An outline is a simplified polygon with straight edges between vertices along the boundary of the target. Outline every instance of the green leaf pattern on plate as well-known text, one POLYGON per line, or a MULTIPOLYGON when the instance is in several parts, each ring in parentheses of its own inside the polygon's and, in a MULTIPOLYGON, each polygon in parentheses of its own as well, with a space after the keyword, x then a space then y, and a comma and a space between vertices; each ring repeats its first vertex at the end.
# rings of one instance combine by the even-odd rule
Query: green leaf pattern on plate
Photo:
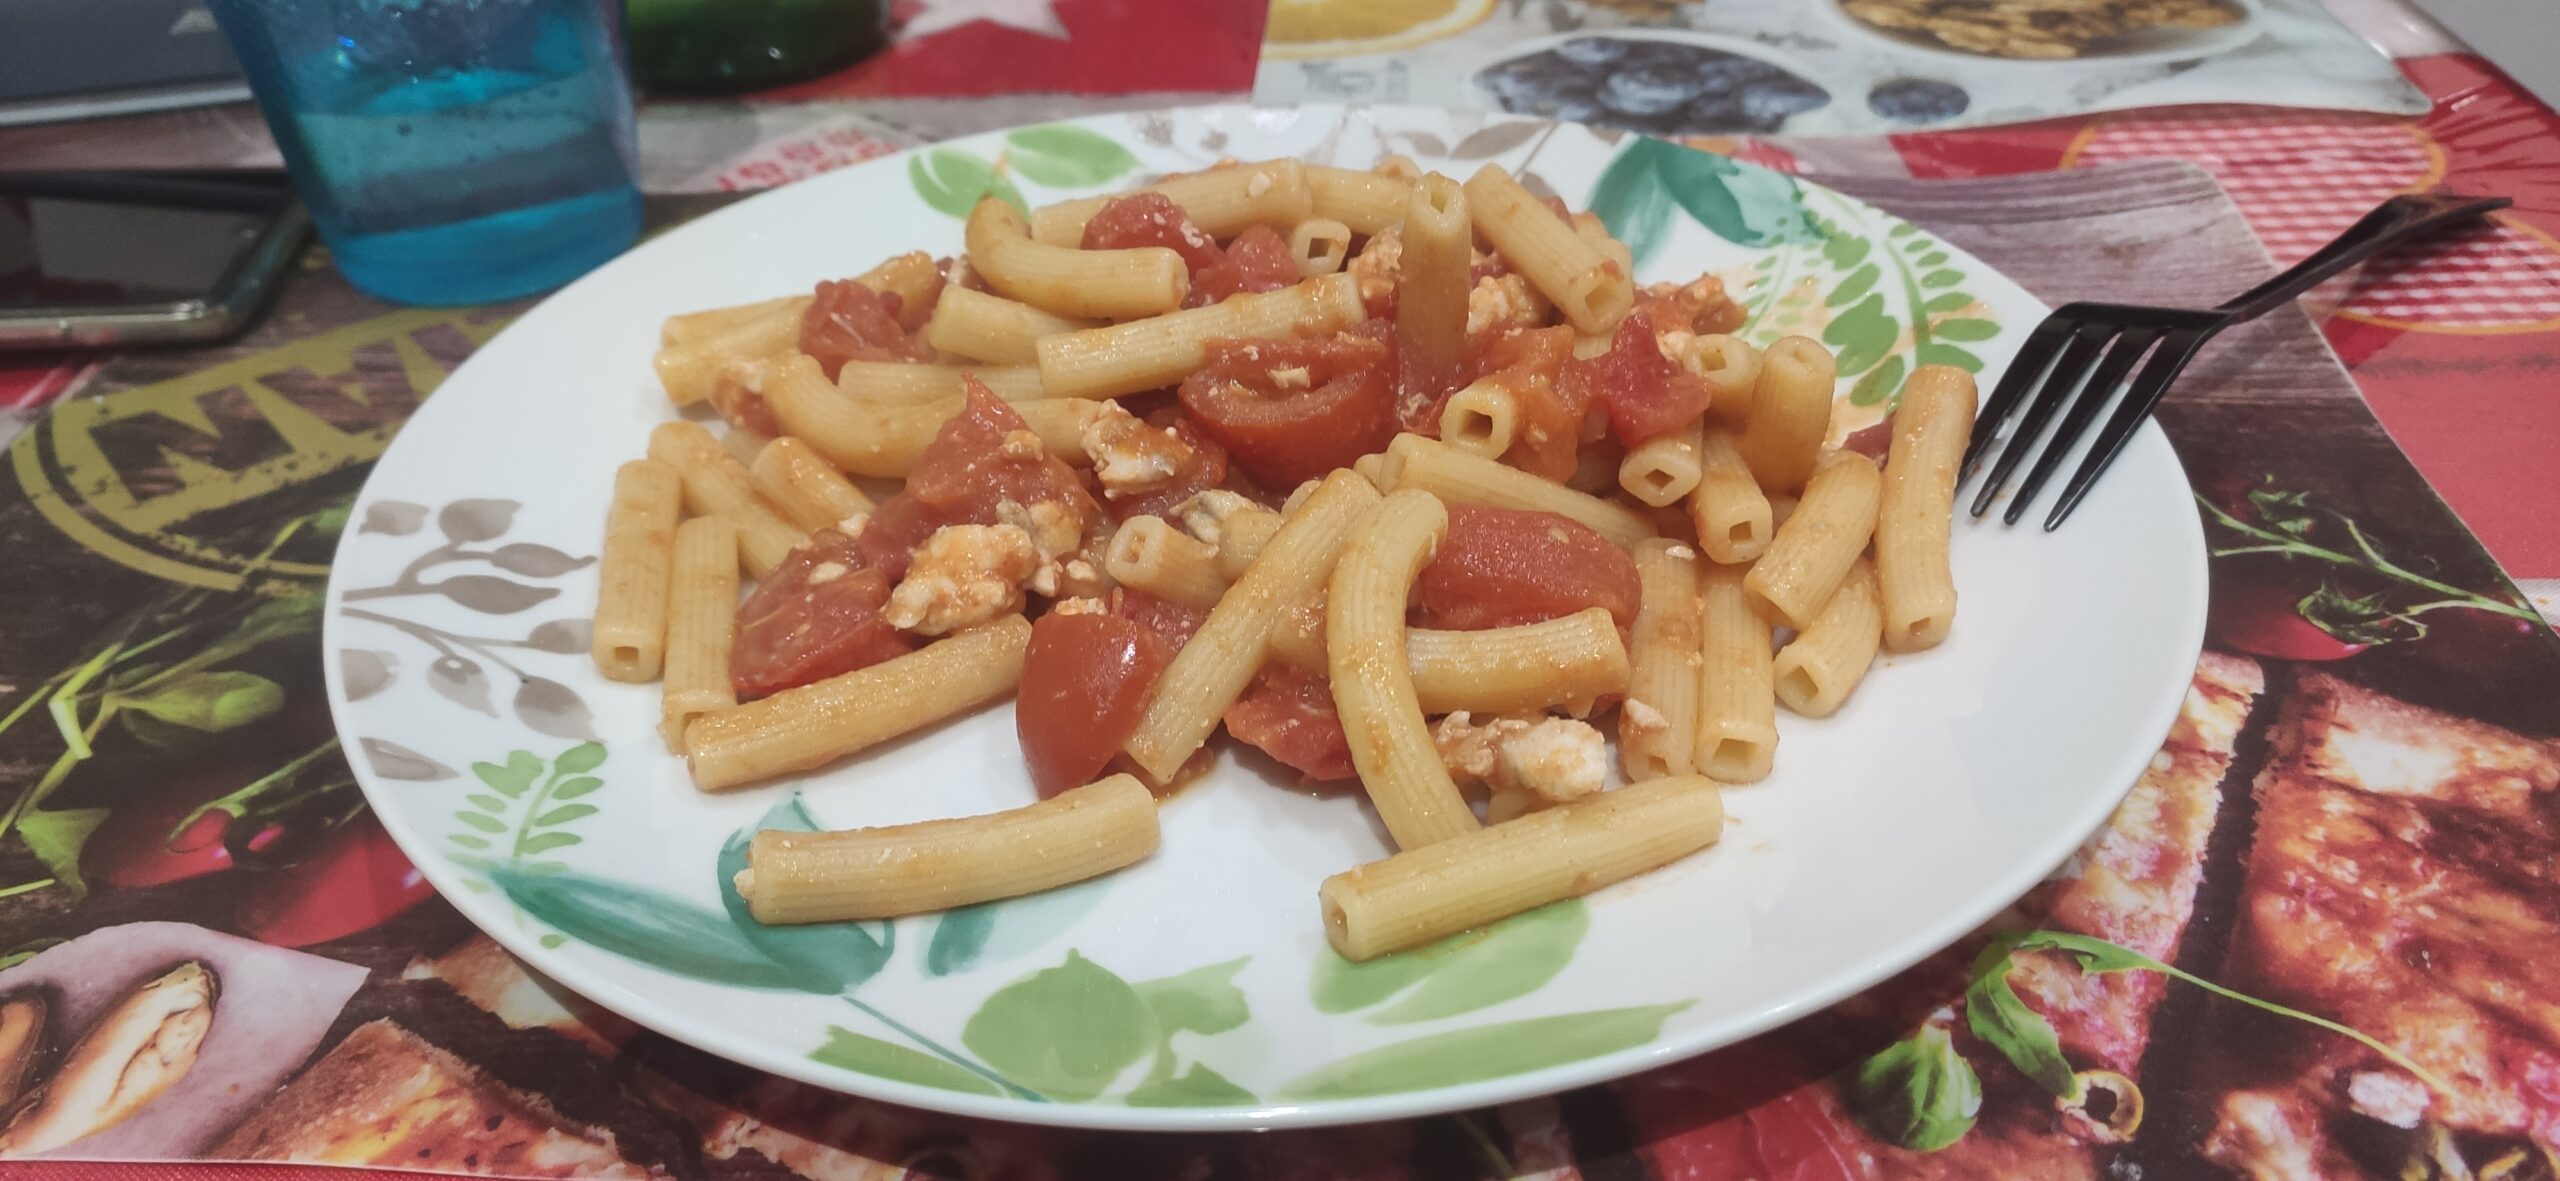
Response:
POLYGON ((1403 993, 1399 1002, 1364 1016, 1373 1024, 1398 1024, 1456 1016, 1535 992, 1565 967, 1589 929, 1588 904, 1577 897, 1542 907, 1476 930, 1449 937, 1422 948, 1355 964, 1326 949, 1316 965, 1311 994, 1318 1011, 1329 1013, 1358 1012, 1403 993))
POLYGON ((471 831, 450 832, 446 840, 462 852, 448 854, 455 863, 487 876, 502 867, 529 874, 558 872, 564 866, 545 855, 580 844, 584 838, 567 827, 602 810, 597 804, 574 801, 597 792, 604 784, 602 778, 585 774, 601 766, 608 755, 603 744, 588 742, 567 748, 549 761, 527 750, 511 751, 504 763, 476 762, 470 770, 489 791, 467 793, 454 819, 471 831))
POLYGON ((1022 128, 1006 135, 1006 159, 1017 173, 1037 184, 1053 188, 1079 188, 1101 185, 1138 168, 1139 160, 1123 146, 1098 133, 1063 123, 1022 128))
POLYGON ((1283 1097, 1305 1100, 1360 1097, 1492 1079, 1579 1060, 1648 1042, 1658 1034, 1663 1021, 1689 1004, 1680 1003, 1578 1012, 1453 1030, 1402 1041, 1341 1059, 1295 1080, 1282 1088, 1283 1097))
POLYGON ((1013 182, 990 162, 960 149, 939 148, 910 157, 908 171, 911 184, 929 207, 954 218, 965 218, 982 197, 995 196, 1028 217, 1028 203, 1013 182))

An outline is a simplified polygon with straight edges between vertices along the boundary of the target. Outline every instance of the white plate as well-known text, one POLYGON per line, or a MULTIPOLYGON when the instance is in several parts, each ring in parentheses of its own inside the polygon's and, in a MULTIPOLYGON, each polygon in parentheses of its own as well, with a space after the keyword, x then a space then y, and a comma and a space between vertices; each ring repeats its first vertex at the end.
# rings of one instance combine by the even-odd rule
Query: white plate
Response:
POLYGON ((1286 791, 1232 756, 1166 806, 1163 852, 1116 878, 952 917, 769 932, 729 918, 719 883, 723 846, 798 809, 831 828, 1018 807, 1031 798, 1006 705, 795 781, 714 797, 698 793, 655 736, 657 689, 601 681, 582 652, 611 473, 670 412, 649 367, 663 315, 797 291, 910 248, 957 252, 960 209, 995 160, 1034 203, 1230 157, 1300 156, 1363 166, 1385 150, 1460 173, 1495 158, 1610 213, 1645 250, 1646 279, 1726 274, 1755 315, 1747 336, 1822 328, 1851 356, 1836 430, 1875 421, 1884 408, 1848 400, 1921 349, 1998 368, 2045 309, 1977 261, 1870 207, 1782 177, 1611 133, 1443 111, 1216 108, 1092 119, 957 142, 858 166, 763 195, 654 239, 547 300, 479 351, 416 415, 374 471, 336 560, 327 625, 331 703, 368 795, 401 845, 466 915, 547 974, 646 1027, 765 1070, 898 1103, 1015 1120, 1148 1130, 1362 1121, 1477 1106, 1618 1076, 1716 1047, 1831 1003, 1945 945, 2025 891, 2100 823, 2152 756, 2188 681, 2203 627, 2204 548, 2181 469, 2157 429, 2147 428, 2061 534, 1961 525, 1954 544, 1964 612, 1945 648, 1888 660, 1832 720, 1783 719, 1777 774, 1728 796, 1732 825, 1723 845, 1667 871, 1536 913, 1453 947, 1347 972, 1324 945, 1313 892, 1321 877, 1387 851, 1363 805, 1286 791), (1913 304, 1936 304, 1925 343, 1911 329, 1913 304))

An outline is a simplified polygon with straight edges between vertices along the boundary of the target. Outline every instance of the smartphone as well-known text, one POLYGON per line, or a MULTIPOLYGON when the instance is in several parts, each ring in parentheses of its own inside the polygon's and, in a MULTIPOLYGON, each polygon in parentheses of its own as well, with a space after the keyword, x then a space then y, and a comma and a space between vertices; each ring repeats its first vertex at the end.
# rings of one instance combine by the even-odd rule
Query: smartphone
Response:
POLYGON ((57 173, 0 175, 0 349, 214 341, 244 330, 297 257, 310 226, 284 173, 57 173))

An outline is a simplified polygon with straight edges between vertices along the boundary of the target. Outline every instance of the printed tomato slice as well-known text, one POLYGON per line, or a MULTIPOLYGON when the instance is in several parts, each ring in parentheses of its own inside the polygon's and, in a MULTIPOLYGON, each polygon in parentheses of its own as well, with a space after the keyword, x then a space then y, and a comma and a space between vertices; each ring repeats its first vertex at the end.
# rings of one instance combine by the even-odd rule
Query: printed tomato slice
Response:
POLYGON ((1471 630, 1528 623, 1564 616, 1596 606, 1608 609, 1621 630, 1632 626, 1640 592, 1633 560, 1621 549, 1588 527, 1552 513, 1451 505, 1447 535, 1418 578, 1415 624, 1426 627, 1471 630))
POLYGON ((1094 613, 1063 614, 1052 611, 1033 625, 1017 696, 1017 730, 1036 790, 1044 799, 1096 779, 1137 727, 1153 688, 1172 653, 1168 645, 1144 625, 1113 615, 1094 613))
POLYGON ((1236 295, 1274 291, 1297 284, 1301 277, 1284 239, 1268 226, 1257 225, 1249 227, 1228 243, 1218 261, 1195 269, 1187 306, 1205 306, 1236 295))
POLYGON ((886 574, 892 583, 904 576, 913 548, 945 524, 995 524, 999 505, 1007 501, 1026 506, 1045 502, 1062 505, 1070 523, 1082 531, 1100 510, 1072 468, 1027 437, 1028 428, 1021 416, 972 377, 967 379, 965 409, 944 426, 918 459, 903 490, 877 506, 858 543, 865 565, 886 574))
POLYGON ((1212 237, 1194 225, 1177 204, 1157 192, 1138 192, 1112 199, 1087 222, 1079 245, 1088 250, 1163 247, 1181 254, 1196 283, 1201 272, 1219 261, 1224 256, 1212 237))
POLYGON ((1275 661, 1267 664, 1224 716, 1225 726, 1234 737, 1258 748, 1312 780, 1326 783, 1357 779, 1357 774, 1327 678, 1275 661))
POLYGON ((1664 358, 1656 344, 1652 324, 1643 310, 1625 315, 1614 334, 1611 350, 1594 358, 1569 360, 1565 367, 1565 384, 1579 386, 1602 407, 1618 440, 1630 448, 1685 426, 1706 409, 1712 393, 1708 384, 1664 358))
POLYGON ((1206 435, 1226 448, 1230 462, 1265 487, 1284 491, 1385 447, 1396 432, 1393 353, 1386 325, 1375 321, 1332 337, 1211 341, 1206 364, 1181 385, 1180 402, 1206 435))
POLYGON ((731 654, 730 673, 733 689, 744 701, 871 665, 911 650, 913 642, 880 618, 894 581, 882 571, 865 566, 856 544, 832 529, 817 531, 809 543, 793 551, 771 575, 760 581, 739 610, 737 631, 731 654))
POLYGON ((804 313, 799 341, 800 350, 818 361, 825 374, 833 380, 848 360, 912 361, 925 359, 925 349, 899 325, 900 299, 894 295, 883 295, 852 280, 829 280, 818 283, 812 303, 804 313))

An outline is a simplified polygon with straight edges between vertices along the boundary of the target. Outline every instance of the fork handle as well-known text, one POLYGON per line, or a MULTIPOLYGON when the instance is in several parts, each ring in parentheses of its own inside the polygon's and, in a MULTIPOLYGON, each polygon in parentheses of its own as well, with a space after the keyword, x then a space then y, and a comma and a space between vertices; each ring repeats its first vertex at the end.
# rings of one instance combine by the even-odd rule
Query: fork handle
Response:
POLYGON ((2511 205, 2509 197, 2476 198, 2439 190, 2395 196, 2375 208, 2337 238, 2289 268, 2214 309, 2235 316, 2234 323, 2255 318, 2286 303, 2342 271, 2406 239, 2453 222, 2478 217, 2511 205))

